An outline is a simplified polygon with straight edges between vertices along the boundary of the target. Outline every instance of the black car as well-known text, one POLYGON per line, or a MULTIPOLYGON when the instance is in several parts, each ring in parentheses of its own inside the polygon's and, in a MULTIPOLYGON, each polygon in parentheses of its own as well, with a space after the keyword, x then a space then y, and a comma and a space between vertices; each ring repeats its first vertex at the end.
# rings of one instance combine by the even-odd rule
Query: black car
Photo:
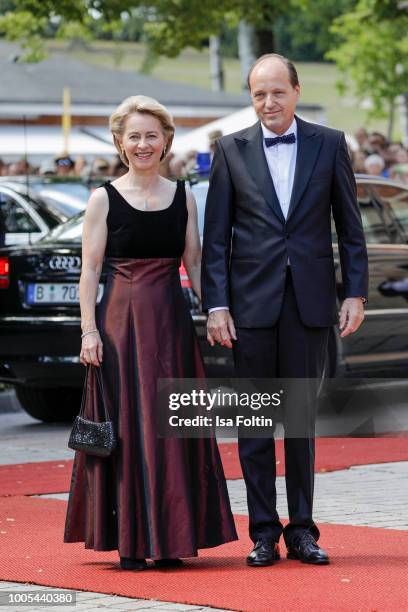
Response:
MULTIPOLYGON (((21 405, 33 416, 46 421, 71 419, 77 410, 84 369, 79 362, 80 338, 80 315, 78 303, 78 282, 81 266, 81 239, 83 215, 79 214, 53 231, 34 245, 0 250, 0 381, 15 385, 21 405)), ((327 360, 327 373, 331 376, 399 376, 408 372, 408 187, 385 179, 359 175, 357 179, 359 203, 368 247, 370 281, 365 323, 357 333, 340 340, 336 326, 331 331, 327 360)), ((201 344, 208 375, 220 378, 232 376, 232 358, 229 349, 220 347, 210 348, 206 340, 206 317, 200 310, 198 301, 189 284, 184 270, 180 269, 181 279, 201 344)), ((202 234, 207 181, 192 186, 198 204, 200 230, 202 234)), ((335 232, 333 238, 339 304, 344 298, 335 232)), ((98 299, 102 296, 104 279, 102 272, 98 299)))

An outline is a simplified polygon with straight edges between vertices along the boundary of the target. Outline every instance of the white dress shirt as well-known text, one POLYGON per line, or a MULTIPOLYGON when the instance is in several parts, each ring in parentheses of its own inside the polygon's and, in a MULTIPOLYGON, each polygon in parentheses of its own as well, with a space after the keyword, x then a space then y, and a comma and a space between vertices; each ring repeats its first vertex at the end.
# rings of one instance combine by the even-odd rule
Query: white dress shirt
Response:
MULTIPOLYGON (((265 140, 263 140, 263 144, 265 155, 276 192, 284 217, 287 218, 293 186, 296 163, 297 149, 297 141, 291 144, 283 143, 279 143, 268 148, 265 144, 265 140)), ((261 123, 262 130, 264 139, 277 137, 278 135, 268 129, 261 123)), ((281 136, 294 133, 297 140, 297 125, 294 118, 292 123, 288 129, 281 136)))
MULTIPOLYGON (((271 131, 261 123, 264 152, 276 193, 278 199, 285 219, 287 218, 293 186, 296 163, 297 149, 297 124, 294 117, 291 125, 284 133, 279 135, 271 131), (296 138, 296 142, 291 144, 283 143, 279 143, 270 147, 266 147, 264 139, 269 138, 286 135, 294 132, 296 138)), ((223 309, 228 310, 227 306, 222 306, 209 309, 209 313, 214 311, 223 309)), ((290 264, 288 257, 288 265, 290 264)))

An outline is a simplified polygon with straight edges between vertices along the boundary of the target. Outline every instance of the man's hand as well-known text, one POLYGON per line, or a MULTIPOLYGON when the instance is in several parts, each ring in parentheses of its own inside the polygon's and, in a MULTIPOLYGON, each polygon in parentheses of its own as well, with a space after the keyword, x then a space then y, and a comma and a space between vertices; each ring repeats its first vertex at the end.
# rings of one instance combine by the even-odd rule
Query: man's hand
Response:
POLYGON ((209 314, 207 322, 207 339, 211 346, 213 346, 217 343, 232 349, 232 340, 236 340, 236 333, 234 323, 229 311, 227 310, 216 310, 209 314))
POLYGON ((358 297, 353 297, 349 298, 346 298, 343 303, 339 314, 340 316, 339 327, 341 332, 340 337, 345 337, 357 331, 364 319, 364 309, 362 300, 358 297))

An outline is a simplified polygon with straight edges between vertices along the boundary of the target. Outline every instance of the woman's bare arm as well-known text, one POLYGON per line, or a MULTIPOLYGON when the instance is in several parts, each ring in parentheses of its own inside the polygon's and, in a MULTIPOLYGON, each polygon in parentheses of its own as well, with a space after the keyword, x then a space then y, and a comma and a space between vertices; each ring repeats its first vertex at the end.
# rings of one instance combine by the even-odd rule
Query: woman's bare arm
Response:
MULTIPOLYGON (((95 312, 95 306, 107 239, 107 230, 106 219, 109 207, 108 195, 104 188, 97 188, 90 197, 85 214, 82 239, 82 268, 79 286, 81 317, 81 326, 83 334, 96 329, 95 312)), ((91 363, 98 366, 102 360, 102 342, 98 333, 89 333, 83 338, 80 358, 82 363, 91 363)))
POLYGON ((201 247, 198 227, 197 208, 196 202, 193 194, 190 189, 186 187, 188 218, 186 233, 185 249, 183 255, 183 262, 195 292, 201 301, 201 247))

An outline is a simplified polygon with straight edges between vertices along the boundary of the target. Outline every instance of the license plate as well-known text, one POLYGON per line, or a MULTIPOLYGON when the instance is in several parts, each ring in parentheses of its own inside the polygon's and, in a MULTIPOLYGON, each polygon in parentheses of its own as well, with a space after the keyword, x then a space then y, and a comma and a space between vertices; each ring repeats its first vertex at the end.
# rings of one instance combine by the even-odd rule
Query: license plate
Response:
MULTIPOLYGON (((79 304, 79 283, 68 283, 64 284, 56 283, 29 283, 26 288, 26 302, 31 305, 34 304, 79 304)), ((99 284, 98 288, 97 303, 99 302, 103 294, 104 286, 103 284, 99 284)))

